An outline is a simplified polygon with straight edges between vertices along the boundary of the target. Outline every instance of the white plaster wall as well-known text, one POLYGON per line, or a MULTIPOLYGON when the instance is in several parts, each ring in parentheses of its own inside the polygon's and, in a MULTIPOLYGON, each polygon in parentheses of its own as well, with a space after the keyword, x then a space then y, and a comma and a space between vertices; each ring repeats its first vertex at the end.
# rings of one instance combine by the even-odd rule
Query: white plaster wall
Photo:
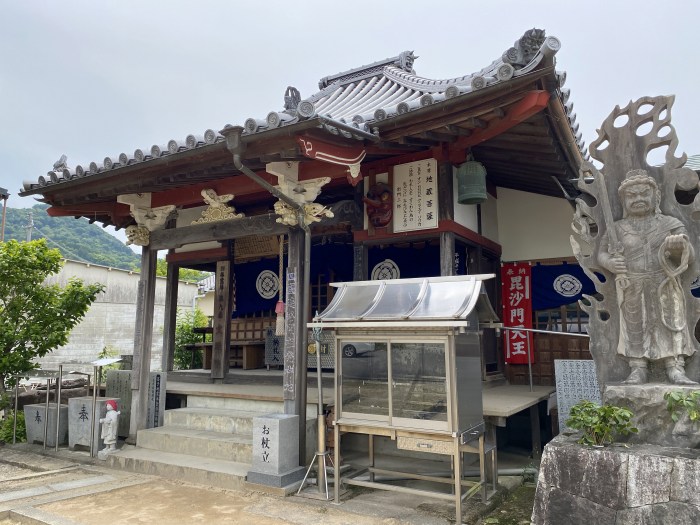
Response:
POLYGON ((485 202, 480 205, 481 213, 481 226, 482 228, 481 235, 496 243, 500 243, 498 216, 498 200, 489 194, 486 202, 485 202))
MULTIPOLYGON (((100 294, 92 305, 83 319, 72 331, 67 344, 54 350, 39 361, 42 368, 56 369, 59 363, 94 361, 105 346, 113 347, 119 354, 132 355, 133 351, 136 316, 136 300, 140 275, 137 273, 71 261, 66 261, 63 270, 47 279, 46 283, 65 286, 70 278, 77 277, 87 284, 98 283, 105 285, 105 292, 100 294)), ((156 281, 154 318, 153 323, 153 337, 151 351, 151 370, 160 370, 162 353, 166 278, 158 277, 156 281)), ((193 300, 197 292, 197 285, 180 281, 178 288, 178 308, 192 308, 193 300)))
POLYGON ((208 291, 204 296, 197 299, 197 305, 204 314, 209 317, 213 317, 214 307, 214 301, 215 295, 214 291, 208 291))
POLYGON ((497 206, 498 227, 503 261, 519 261, 552 258, 572 257, 573 253, 569 241, 574 210, 570 203, 564 199, 513 190, 499 187, 497 191, 498 195, 497 206))

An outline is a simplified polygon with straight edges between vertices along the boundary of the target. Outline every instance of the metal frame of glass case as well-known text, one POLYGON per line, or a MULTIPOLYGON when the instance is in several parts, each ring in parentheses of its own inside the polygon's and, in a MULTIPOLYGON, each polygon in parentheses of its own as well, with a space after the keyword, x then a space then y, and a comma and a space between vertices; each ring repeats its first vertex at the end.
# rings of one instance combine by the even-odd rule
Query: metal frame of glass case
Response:
POLYGON ((336 342, 335 393, 336 420, 334 424, 335 466, 340 463, 340 434, 349 432, 368 435, 369 468, 341 478, 340 469, 335 468, 335 500, 338 504, 341 483, 398 491, 454 501, 459 524, 463 499, 479 492, 485 501, 496 488, 497 462, 493 434, 486 435, 482 407, 480 323, 493 323, 498 321, 481 286, 482 281, 494 275, 479 275, 339 283, 333 283, 339 290, 325 311, 315 317, 310 327, 334 330, 336 342), (390 471, 375 468, 374 436, 386 436, 396 441, 398 449, 418 451, 452 456, 453 477, 449 478, 390 471), (374 475, 380 473, 451 484, 454 490, 446 493, 375 482, 374 475), (463 453, 478 454, 480 472, 479 481, 465 480, 462 475, 463 453), (355 478, 369 472, 369 481, 355 478))

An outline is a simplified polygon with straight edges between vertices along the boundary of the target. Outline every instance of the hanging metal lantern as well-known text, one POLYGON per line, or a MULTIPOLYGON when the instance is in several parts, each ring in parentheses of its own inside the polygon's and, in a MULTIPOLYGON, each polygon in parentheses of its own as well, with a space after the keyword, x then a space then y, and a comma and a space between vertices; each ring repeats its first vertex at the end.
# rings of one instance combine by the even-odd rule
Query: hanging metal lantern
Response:
POLYGON ((458 195, 458 203, 463 204, 478 204, 487 201, 487 194, 485 178, 486 178, 486 169, 480 162, 474 161, 467 161, 457 167, 458 195))

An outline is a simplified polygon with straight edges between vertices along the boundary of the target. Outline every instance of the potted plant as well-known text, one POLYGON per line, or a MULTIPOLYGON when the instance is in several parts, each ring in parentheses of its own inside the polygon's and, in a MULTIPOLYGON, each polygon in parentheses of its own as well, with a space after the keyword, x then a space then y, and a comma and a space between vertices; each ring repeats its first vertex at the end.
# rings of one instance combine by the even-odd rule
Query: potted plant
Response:
POLYGON ((571 428, 582 431, 582 435, 578 443, 592 446, 601 447, 613 442, 614 438, 618 436, 625 436, 631 433, 637 433, 638 429, 632 425, 631 421, 633 414, 629 409, 607 404, 601 405, 584 399, 572 407, 570 412, 570 416, 566 423, 571 428))

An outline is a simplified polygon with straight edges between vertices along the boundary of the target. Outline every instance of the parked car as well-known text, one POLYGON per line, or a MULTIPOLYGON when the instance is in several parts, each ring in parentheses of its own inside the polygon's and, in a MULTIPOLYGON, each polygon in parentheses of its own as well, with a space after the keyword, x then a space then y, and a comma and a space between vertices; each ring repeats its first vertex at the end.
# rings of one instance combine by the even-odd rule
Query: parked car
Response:
POLYGON ((351 343, 347 343, 342 346, 342 353, 343 357, 351 358, 367 352, 375 351, 375 344, 371 342, 353 342, 351 343))

